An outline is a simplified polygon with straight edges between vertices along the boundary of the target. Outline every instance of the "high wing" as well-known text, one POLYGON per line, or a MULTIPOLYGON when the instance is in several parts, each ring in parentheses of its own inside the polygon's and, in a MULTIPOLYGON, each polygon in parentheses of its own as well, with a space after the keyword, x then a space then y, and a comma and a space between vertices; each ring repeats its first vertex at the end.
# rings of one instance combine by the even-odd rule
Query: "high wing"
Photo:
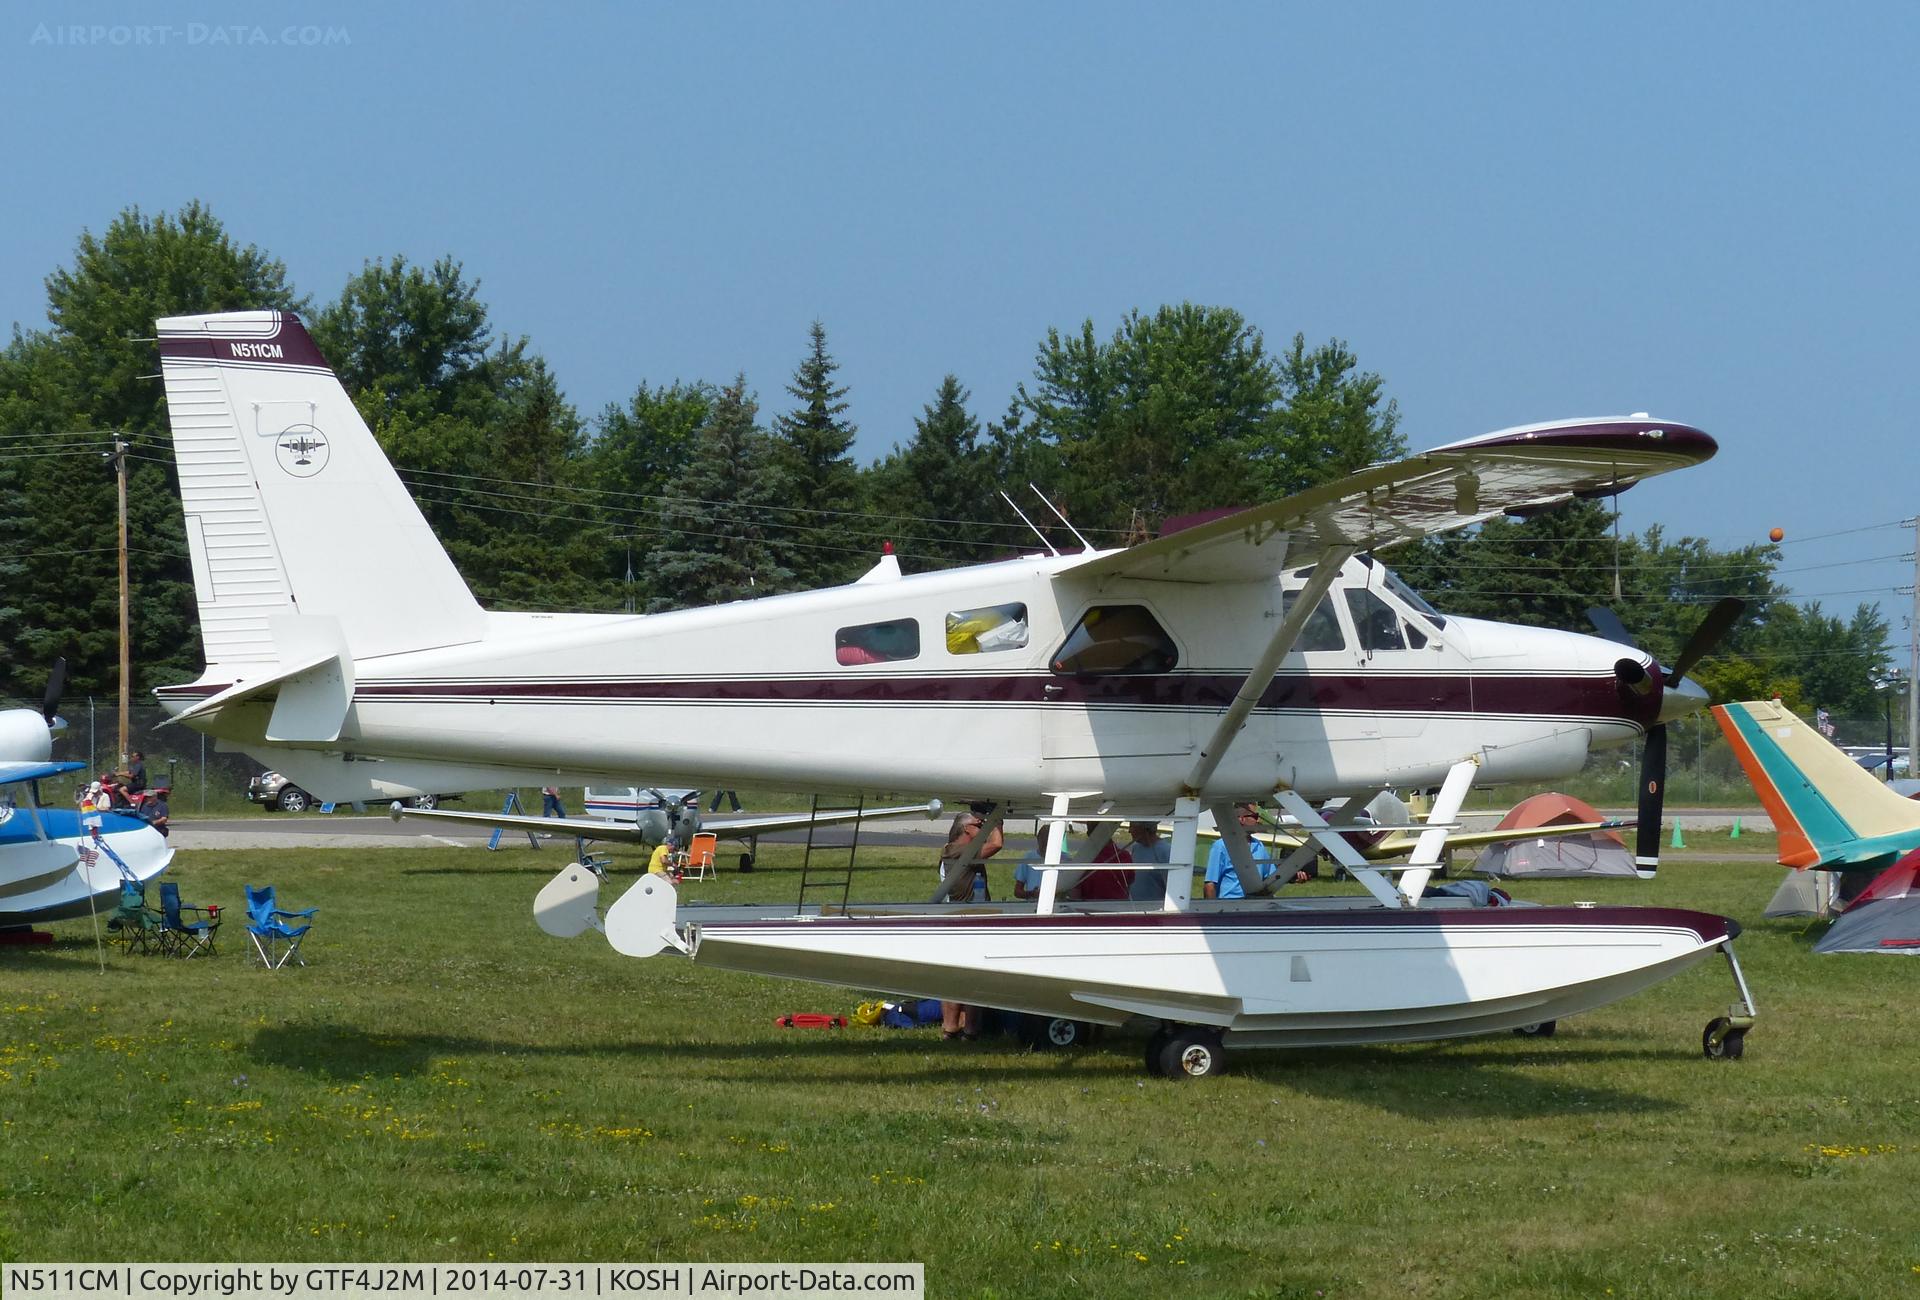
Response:
MULTIPOLYGON (((554 818, 454 810, 429 810, 410 808, 394 803, 389 814, 396 822, 403 818, 448 821, 518 831, 560 833, 594 841, 649 845, 658 841, 648 839, 645 828, 637 824, 585 818, 554 818)), ((697 829, 730 839, 748 839, 764 834, 873 819, 919 815, 930 819, 939 816, 943 805, 937 799, 926 803, 814 814, 794 813, 703 817, 697 829)))
POLYGON ((12 784, 41 779, 63 773, 84 769, 87 765, 80 762, 27 762, 9 761, 0 763, 0 785, 12 784))
POLYGON ((1332 549, 1373 550, 1474 524, 1508 511, 1531 512, 1572 498, 1615 494, 1645 478, 1704 462, 1718 450, 1711 436, 1692 426, 1638 417, 1555 422, 1509 429, 1454 443, 1399 461, 1377 465, 1275 502, 1228 514, 1123 550, 1099 554, 1057 572, 1076 578, 1116 577, 1198 583, 1251 581, 1272 576, 1286 565, 1289 554, 1315 556, 1332 549))

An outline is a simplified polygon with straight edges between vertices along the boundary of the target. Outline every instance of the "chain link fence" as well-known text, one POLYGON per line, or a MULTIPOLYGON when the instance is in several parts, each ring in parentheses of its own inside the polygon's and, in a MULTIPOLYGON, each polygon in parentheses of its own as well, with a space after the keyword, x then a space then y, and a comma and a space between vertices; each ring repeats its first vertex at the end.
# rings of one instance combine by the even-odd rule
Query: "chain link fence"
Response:
MULTIPOLYGON (((170 804, 174 815, 235 810, 246 805, 245 791, 250 778, 263 770, 263 765, 243 754, 217 752, 214 741, 186 726, 164 725, 168 715, 160 706, 146 705, 129 709, 128 750, 144 753, 149 784, 171 786, 170 804)), ((63 699, 59 710, 67 725, 64 735, 55 738, 52 757, 57 761, 85 762, 86 771, 73 773, 76 789, 98 774, 121 767, 117 700, 94 697, 63 699)), ((14 701, 11 706, 39 708, 39 701, 14 701)), ((57 787, 49 781, 46 794, 51 797, 57 787)))

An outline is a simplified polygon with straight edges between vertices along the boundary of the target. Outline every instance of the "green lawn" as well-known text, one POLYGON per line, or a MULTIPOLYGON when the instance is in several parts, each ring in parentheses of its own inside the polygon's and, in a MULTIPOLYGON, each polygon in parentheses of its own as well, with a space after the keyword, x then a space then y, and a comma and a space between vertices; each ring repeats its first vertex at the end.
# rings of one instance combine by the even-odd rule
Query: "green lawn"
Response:
MULTIPOLYGON (((1188 1084, 1145 1077, 1132 1036, 1069 1055, 1029 1055, 1006 1043, 942 1044, 934 1031, 775 1029, 781 1012, 851 1010, 862 994, 619 958, 598 939, 548 940, 530 922, 531 897, 564 857, 557 841, 544 852, 471 849, 182 853, 173 874, 190 899, 239 907, 242 882, 274 881, 288 905, 321 907, 305 970, 250 970, 237 921, 210 962, 109 955, 101 974, 86 921, 63 924, 54 948, 0 948, 0 1259, 924 1260, 933 1295, 1871 1296, 1920 1291, 1913 1190, 1920 1178, 1920 1049, 1914 1042, 1920 961, 1810 955, 1804 926, 1758 921, 1780 870, 1764 863, 1670 863, 1657 881, 1530 885, 1527 897, 1673 903, 1724 911, 1748 924, 1739 947, 1763 1015, 1738 1063, 1702 1060, 1698 1034, 1732 995, 1718 960, 1630 1002, 1562 1025, 1558 1037, 1357 1050, 1240 1053, 1228 1077, 1188 1084)), ((792 850, 768 847, 766 870, 688 886, 696 898, 793 898, 792 850)), ((917 898, 930 884, 927 853, 903 853, 858 894, 917 898)))

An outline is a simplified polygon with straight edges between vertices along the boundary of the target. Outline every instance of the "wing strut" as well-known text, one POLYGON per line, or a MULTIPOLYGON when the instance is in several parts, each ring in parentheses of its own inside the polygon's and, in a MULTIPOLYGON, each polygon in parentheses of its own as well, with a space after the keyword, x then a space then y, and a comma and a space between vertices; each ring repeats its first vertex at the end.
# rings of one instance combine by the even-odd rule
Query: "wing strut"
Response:
POLYGON ((1352 546, 1332 546, 1322 552, 1313 573, 1252 667, 1232 702, 1203 748, 1184 782, 1183 794, 1197 796, 1213 775, 1256 703, 1271 683, 1284 657, 1290 652, 1304 626, 1356 548, 1352 546))

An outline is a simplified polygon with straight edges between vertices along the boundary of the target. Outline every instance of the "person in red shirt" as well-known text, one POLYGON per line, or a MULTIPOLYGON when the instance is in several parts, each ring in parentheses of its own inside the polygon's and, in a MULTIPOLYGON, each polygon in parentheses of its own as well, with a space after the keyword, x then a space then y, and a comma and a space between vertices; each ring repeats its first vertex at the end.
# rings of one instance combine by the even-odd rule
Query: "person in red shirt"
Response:
MULTIPOLYGON (((1128 899, 1134 873, 1130 870, 1089 870, 1070 892, 1070 897, 1082 901, 1124 901, 1128 899)), ((1116 863, 1129 864, 1133 861, 1130 852, 1110 839, 1093 860, 1096 864, 1116 863)))

